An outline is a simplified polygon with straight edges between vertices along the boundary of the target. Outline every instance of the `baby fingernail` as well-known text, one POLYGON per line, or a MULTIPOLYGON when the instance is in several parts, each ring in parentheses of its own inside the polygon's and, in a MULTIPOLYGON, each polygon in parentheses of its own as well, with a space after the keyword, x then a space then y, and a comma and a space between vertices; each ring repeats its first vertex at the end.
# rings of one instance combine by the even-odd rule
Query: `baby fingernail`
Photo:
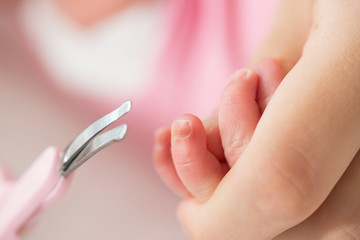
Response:
POLYGON ((179 139, 183 139, 188 137, 190 134, 191 129, 190 122, 187 120, 177 120, 174 122, 173 129, 175 138, 179 139))
POLYGON ((236 71, 234 75, 232 76, 232 80, 234 81, 244 79, 248 79, 252 73, 252 70, 248 69, 241 69, 237 71, 236 71))

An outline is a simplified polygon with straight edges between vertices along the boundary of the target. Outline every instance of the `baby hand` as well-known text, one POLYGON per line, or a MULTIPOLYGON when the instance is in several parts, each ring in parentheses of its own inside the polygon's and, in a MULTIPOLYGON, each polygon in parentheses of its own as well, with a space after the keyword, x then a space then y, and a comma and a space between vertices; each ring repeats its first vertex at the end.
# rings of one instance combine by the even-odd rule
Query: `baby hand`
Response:
POLYGON ((201 202, 208 200, 229 169, 234 165, 250 140, 258 122, 270 99, 284 76, 278 61, 269 59, 261 62, 255 66, 254 70, 244 69, 237 71, 232 77, 222 96, 218 110, 210 118, 203 122, 194 115, 182 115, 174 121, 171 128, 162 128, 157 131, 155 138, 154 156, 156 169, 163 180, 172 190, 183 196, 196 199, 201 202))

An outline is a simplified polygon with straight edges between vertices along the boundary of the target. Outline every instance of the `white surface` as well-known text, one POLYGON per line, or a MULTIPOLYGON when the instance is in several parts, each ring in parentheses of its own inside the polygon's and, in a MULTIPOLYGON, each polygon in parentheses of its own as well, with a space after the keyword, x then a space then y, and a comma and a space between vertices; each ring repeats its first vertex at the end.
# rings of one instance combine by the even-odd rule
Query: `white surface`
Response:
POLYGON ((22 23, 25 27, 26 33, 41 60, 52 75, 53 80, 68 90, 82 93, 86 91, 96 97, 102 97, 105 93, 108 98, 126 94, 139 94, 150 85, 148 78, 162 43, 161 19, 161 5, 154 1, 139 3, 127 8, 120 13, 108 17, 88 28, 84 28, 71 21, 58 9, 52 0, 24 0, 19 11, 22 23))

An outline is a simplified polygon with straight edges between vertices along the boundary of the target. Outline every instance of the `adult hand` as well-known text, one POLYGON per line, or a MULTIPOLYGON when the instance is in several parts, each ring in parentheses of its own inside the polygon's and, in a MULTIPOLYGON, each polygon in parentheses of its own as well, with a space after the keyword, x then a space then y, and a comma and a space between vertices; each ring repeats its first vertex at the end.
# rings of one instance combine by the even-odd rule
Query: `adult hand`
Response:
MULTIPOLYGON (((282 57, 285 63, 296 64, 287 75, 273 97, 262 117, 251 140, 243 153, 220 183, 208 201, 201 203, 191 199, 184 202, 179 209, 180 218, 193 239, 272 239, 282 233, 307 219, 311 221, 316 210, 322 216, 320 206, 328 196, 358 152, 360 145, 360 84, 357 78, 360 74, 360 20, 360 2, 355 0, 339 1, 331 0, 299 1, 284 1, 275 27, 257 57, 282 57), (307 16, 310 21, 304 21, 303 16, 307 16)), ((335 199, 338 194, 334 193, 334 197, 330 197, 324 207, 332 202, 347 199, 347 197, 335 199)), ((236 140, 236 136, 222 136, 223 137, 236 140)), ((351 231, 357 228, 349 228, 345 231, 351 231)), ((237 134, 233 131, 226 134, 237 134)), ((354 181, 343 181, 350 183, 354 181)))

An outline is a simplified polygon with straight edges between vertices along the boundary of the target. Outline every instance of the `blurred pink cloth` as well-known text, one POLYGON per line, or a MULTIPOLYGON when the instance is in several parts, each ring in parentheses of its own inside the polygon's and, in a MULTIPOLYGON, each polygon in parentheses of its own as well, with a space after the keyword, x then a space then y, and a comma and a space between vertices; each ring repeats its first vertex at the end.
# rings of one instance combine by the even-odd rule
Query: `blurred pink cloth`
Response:
MULTIPOLYGON (((161 5, 164 24, 161 35, 165 38, 155 61, 150 63, 153 67, 152 73, 145 77, 148 84, 141 89, 141 95, 126 95, 123 90, 115 99, 104 96, 97 98, 89 94, 87 99, 91 104, 85 105, 101 109, 102 113, 109 111, 128 98, 134 102, 132 112, 128 115, 129 135, 136 133, 141 135, 142 142, 149 142, 147 138, 151 137, 155 128, 164 125, 170 125, 172 120, 178 115, 184 113, 190 113, 195 114, 202 118, 208 117, 217 106, 223 89, 234 71, 245 66, 248 59, 259 44, 266 32, 278 0, 276 0, 158 0, 161 5)), ((87 94, 78 92, 80 98, 87 94)), ((75 101, 77 97, 70 93, 75 101)), ((119 81, 130 81, 125 79, 119 79, 119 81)))

